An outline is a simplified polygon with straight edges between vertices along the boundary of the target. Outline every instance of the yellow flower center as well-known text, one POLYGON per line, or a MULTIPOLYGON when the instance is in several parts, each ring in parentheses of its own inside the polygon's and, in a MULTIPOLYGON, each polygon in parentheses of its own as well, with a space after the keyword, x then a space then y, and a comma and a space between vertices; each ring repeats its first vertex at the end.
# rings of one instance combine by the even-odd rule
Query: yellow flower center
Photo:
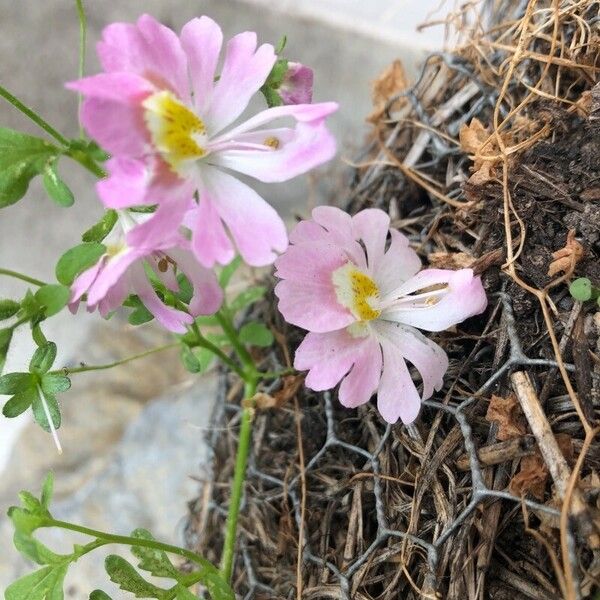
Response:
POLYGON ((180 101, 170 91, 162 91, 154 94, 145 99, 143 103, 145 121, 152 138, 153 144, 176 173, 183 161, 200 159, 208 152, 200 145, 206 143, 206 129, 202 120, 180 101))
POLYGON ((107 244, 106 247, 106 254, 110 260, 125 250, 127 247, 124 241, 118 241, 117 243, 107 244))
POLYGON ((381 311, 373 307, 373 303, 379 299, 380 295, 380 291, 376 283, 370 277, 359 270, 352 263, 347 264, 335 270, 332 275, 332 279, 338 301, 344 306, 349 309, 358 320, 364 322, 372 320, 380 316, 381 311))

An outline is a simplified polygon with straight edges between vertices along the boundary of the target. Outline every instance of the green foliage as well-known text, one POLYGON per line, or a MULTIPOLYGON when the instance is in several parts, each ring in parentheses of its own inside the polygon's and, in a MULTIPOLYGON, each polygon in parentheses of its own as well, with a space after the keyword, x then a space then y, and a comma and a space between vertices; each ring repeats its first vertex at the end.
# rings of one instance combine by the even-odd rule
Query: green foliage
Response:
MULTIPOLYGON (((269 108, 271 107, 283 105, 283 101, 280 96, 278 90, 282 84, 288 69, 288 63, 287 59, 279 58, 274 65, 267 79, 260 90, 264 97, 269 108)), ((283 40, 282 51, 285 44, 283 40)))
POLYGON ((239 336, 240 341, 245 345, 263 347, 270 347, 274 340, 273 335, 269 328, 262 323, 256 322, 248 322, 240 329, 239 336))
POLYGON ((154 315, 147 309, 137 295, 131 295, 124 305, 132 307, 135 309, 129 314, 128 320, 131 325, 137 326, 151 321, 154 319, 154 315))
POLYGON ((219 282, 222 288, 226 289, 230 282, 233 276, 238 269, 243 263, 242 258, 238 255, 227 265, 222 268, 219 277, 219 282))
POLYGON ((78 275, 95 264, 106 251, 105 246, 97 242, 85 242, 66 251, 59 260, 56 266, 56 277, 59 282, 66 286, 70 286, 78 275))
POLYGON ((7 128, 0 128, 0 208, 6 207, 19 201, 25 194, 32 179, 37 175, 45 172, 48 164, 55 160, 61 152, 56 146, 40 138, 21 133, 7 128))
POLYGON ((590 280, 586 278, 578 278, 571 283, 569 290, 574 299, 578 300, 583 302, 591 299, 593 291, 592 284, 590 280))
MULTIPOLYGON (((153 576, 171 578, 177 580, 181 575, 163 550, 139 546, 133 546, 131 550, 133 555, 138 559, 138 566, 139 568, 152 574, 153 576)), ((152 535, 147 529, 138 528, 132 532, 132 537, 144 540, 155 540, 152 535)))
POLYGON ((30 361, 29 369, 30 373, 44 374, 51 368, 56 358, 57 350, 56 344, 53 342, 48 342, 36 349, 33 356, 30 361))
POLYGON ((4 329, 0 329, 0 374, 1 376, 4 367, 12 339, 14 328, 6 328, 4 329))
POLYGON ((34 296, 37 301, 44 309, 45 317, 50 317, 58 313, 67 305, 70 297, 70 289, 66 286, 59 284, 50 284, 41 287, 37 290, 34 296))
POLYGON ((51 432, 52 428, 50 424, 46 410, 48 411, 54 429, 59 429, 61 424, 61 415, 57 399, 53 394, 43 394, 38 387, 36 395, 32 397, 32 410, 35 421, 47 432, 51 432))
POLYGON ((21 306, 20 303, 10 299, 2 299, 0 302, 0 320, 4 320, 8 319, 12 317, 19 311, 21 306))
POLYGON ((117 555, 109 555, 105 561, 105 569, 111 581, 117 585, 124 591, 131 592, 137 598, 163 598, 165 590, 157 587, 143 579, 141 576, 128 561, 117 555))
POLYGON ((95 590, 89 595, 89 600, 112 600, 110 596, 103 591, 101 590, 95 590))
POLYGON ((117 211, 113 209, 109 209, 104 214, 101 220, 82 234, 82 241, 90 243, 92 242, 101 243, 112 230, 118 219, 117 211))
MULTIPOLYGON (((183 365, 189 372, 197 374, 205 372, 212 364, 215 358, 214 353, 209 349, 201 347, 190 348, 187 344, 182 343, 181 348, 181 357, 183 365)), ((208 334, 204 337, 214 343, 215 336, 208 334)))
POLYGON ((8 418, 13 418, 18 416, 32 406, 33 402, 37 397, 37 389, 33 387, 30 387, 13 395, 5 404, 2 411, 3 415, 8 418))
POLYGON ((264 297, 266 293, 266 288, 263 286, 255 286, 244 289, 232 302, 229 307, 232 313, 234 314, 253 304, 264 297))
POLYGON ((55 159, 46 163, 43 173, 43 185, 49 197, 62 207, 71 207, 74 203, 74 197, 72 192, 60 177, 57 171, 57 160, 55 159))

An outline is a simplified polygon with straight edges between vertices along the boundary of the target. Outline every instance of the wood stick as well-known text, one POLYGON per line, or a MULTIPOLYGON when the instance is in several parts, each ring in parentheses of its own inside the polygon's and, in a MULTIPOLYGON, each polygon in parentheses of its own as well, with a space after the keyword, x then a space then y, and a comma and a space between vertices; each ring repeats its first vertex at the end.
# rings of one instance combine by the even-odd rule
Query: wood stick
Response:
MULTIPOLYGON (((485 467, 499 464, 534 453, 536 445, 534 436, 526 435, 495 443, 479 448, 477 455, 482 467, 485 467)), ((470 467, 469 455, 465 453, 458 458, 456 462, 457 468, 462 471, 468 471, 470 467)))

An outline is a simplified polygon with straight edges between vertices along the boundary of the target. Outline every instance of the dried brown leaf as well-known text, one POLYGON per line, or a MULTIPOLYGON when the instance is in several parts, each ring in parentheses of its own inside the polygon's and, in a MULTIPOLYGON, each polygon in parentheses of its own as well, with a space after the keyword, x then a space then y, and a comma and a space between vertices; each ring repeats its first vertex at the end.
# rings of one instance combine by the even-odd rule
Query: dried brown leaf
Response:
POLYGON ((378 122, 385 110, 386 105, 391 98, 408 87, 408 80, 403 66, 400 60, 396 60, 386 68, 373 83, 372 94, 372 99, 374 110, 367 119, 370 122, 374 123, 378 122))
POLYGON ((486 414, 486 420, 497 423, 498 427, 497 440, 503 441, 527 434, 526 422, 517 398, 513 393, 504 398, 504 397, 493 395, 486 414))
POLYGON ((543 500, 547 481, 549 473, 548 469, 543 459, 539 453, 533 455, 524 457, 520 461, 520 469, 510 482, 509 489, 512 494, 519 496, 530 494, 539 500, 543 500))
POLYGON ((494 161, 477 158, 481 151, 485 154, 494 153, 495 145, 491 142, 484 146, 489 137, 489 133, 478 118, 474 118, 468 126, 465 122, 461 128, 459 134, 459 142, 462 150, 472 156, 474 162, 472 167, 473 173, 468 181, 475 185, 480 185, 494 178, 494 161))
POLYGON ((452 253, 444 252, 429 253, 427 257, 429 264, 432 268, 455 269, 470 268, 473 266, 477 259, 468 253, 462 252, 456 252, 452 253))
POLYGON ((569 230, 565 246, 552 254, 554 260, 550 263, 547 275, 552 277, 561 272, 570 275, 573 271, 576 265, 584 255, 584 248, 575 238, 575 230, 569 230))

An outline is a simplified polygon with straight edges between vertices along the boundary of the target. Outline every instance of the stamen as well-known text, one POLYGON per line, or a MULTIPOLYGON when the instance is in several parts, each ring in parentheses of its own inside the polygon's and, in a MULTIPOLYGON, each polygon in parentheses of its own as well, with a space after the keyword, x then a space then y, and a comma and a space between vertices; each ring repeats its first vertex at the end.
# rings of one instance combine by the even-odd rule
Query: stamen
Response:
POLYGON ((167 271, 169 266, 169 262, 167 258, 161 258, 158 262, 158 270, 162 273, 166 272, 167 271))
POLYGON ((278 138, 274 136, 270 136, 265 139, 263 143, 264 145, 272 148, 276 150, 280 147, 281 143, 279 139, 278 138))

